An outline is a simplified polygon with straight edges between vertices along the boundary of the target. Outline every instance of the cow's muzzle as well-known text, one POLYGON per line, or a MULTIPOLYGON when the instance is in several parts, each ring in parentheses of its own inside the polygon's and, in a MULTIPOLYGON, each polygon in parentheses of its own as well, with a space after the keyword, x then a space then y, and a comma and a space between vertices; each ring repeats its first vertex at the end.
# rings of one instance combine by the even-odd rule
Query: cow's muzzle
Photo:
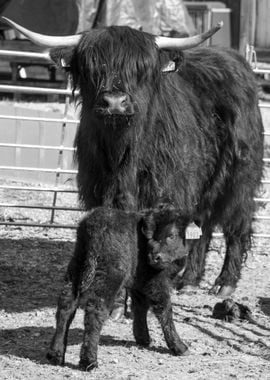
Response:
POLYGON ((106 92, 101 94, 97 100, 94 110, 97 116, 103 117, 113 115, 131 116, 134 115, 134 105, 131 101, 129 95, 124 93, 114 93, 106 92))

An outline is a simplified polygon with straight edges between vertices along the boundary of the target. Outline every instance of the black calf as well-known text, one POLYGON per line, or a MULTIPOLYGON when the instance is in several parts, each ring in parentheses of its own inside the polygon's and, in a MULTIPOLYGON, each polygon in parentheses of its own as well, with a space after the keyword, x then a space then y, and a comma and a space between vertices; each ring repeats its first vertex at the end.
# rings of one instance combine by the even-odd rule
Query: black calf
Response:
POLYGON ((80 367, 85 370, 90 370, 97 366, 97 353, 102 325, 109 315, 113 307, 116 298, 123 287, 128 288, 131 294, 134 319, 133 324, 133 331, 136 342, 143 346, 147 346, 151 343, 147 323, 147 313, 150 307, 160 322, 166 342, 171 352, 175 355, 182 355, 187 351, 187 347, 181 340, 176 331, 172 316, 172 307, 170 297, 170 278, 184 266, 187 250, 184 245, 183 228, 180 224, 178 215, 173 210, 166 210, 148 213, 145 219, 140 217, 134 213, 114 209, 97 208, 86 215, 79 225, 77 233, 77 240, 74 254, 69 264, 66 276, 66 282, 59 299, 56 317, 56 329, 47 358, 54 364, 63 364, 67 342, 68 330, 79 304, 85 309, 85 327, 80 356, 80 367))

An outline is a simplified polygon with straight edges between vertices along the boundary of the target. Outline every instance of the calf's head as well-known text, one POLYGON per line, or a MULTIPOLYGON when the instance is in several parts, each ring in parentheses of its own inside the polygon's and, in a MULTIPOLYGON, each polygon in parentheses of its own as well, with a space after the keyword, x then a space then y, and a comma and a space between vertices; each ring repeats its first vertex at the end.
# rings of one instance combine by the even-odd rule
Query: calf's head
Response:
POLYGON ((167 208, 162 210, 151 211, 144 217, 142 230, 147 240, 147 245, 148 261, 151 266, 156 269, 161 270, 166 268, 173 264, 177 266, 179 271, 185 269, 187 254, 188 256, 188 246, 185 240, 185 230, 187 222, 182 218, 177 211, 171 208, 167 208))

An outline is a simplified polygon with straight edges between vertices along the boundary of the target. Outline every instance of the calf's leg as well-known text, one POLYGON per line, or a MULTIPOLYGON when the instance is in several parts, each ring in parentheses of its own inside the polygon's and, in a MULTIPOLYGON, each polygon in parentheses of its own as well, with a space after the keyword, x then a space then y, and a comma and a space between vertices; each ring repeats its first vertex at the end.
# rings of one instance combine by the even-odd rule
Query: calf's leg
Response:
MULTIPOLYGON (((110 270, 104 273, 104 277, 102 276, 98 279, 94 279, 87 301, 85 305, 84 332, 83 343, 81 348, 79 365, 81 369, 89 371, 98 366, 97 355, 99 341, 102 327, 105 321, 109 316, 115 302, 115 300, 124 285, 126 273, 121 270, 114 268, 110 268, 110 270)), ((84 297, 87 297, 87 293, 84 297)))
POLYGON ((132 303, 133 321, 133 333, 137 344, 147 347, 151 341, 149 334, 147 323, 147 314, 149 307, 149 301, 147 297, 139 291, 132 289, 131 292, 132 303))
POLYGON ((58 365, 63 365, 67 342, 68 332, 71 323, 75 315, 79 300, 79 296, 75 295, 72 282, 68 281, 65 285, 62 291, 58 301, 58 305, 56 315, 56 330, 51 343, 50 348, 46 356, 49 361, 53 364, 58 365))
POLYGON ((165 340, 169 349, 172 354, 177 355, 182 355, 187 352, 188 348, 180 338, 176 330, 175 325, 173 320, 171 300, 169 290, 169 285, 166 278, 161 279, 161 281, 152 281, 146 288, 146 294, 149 299, 151 305, 154 313, 158 320, 161 325, 165 340))
POLYGON ((100 335, 103 324, 109 315, 109 309, 106 305, 105 299, 100 298, 94 298, 96 299, 89 300, 85 308, 84 327, 84 332, 83 343, 81 348, 79 365, 81 369, 88 371, 93 369, 98 366, 97 357, 98 346, 100 338, 100 335))

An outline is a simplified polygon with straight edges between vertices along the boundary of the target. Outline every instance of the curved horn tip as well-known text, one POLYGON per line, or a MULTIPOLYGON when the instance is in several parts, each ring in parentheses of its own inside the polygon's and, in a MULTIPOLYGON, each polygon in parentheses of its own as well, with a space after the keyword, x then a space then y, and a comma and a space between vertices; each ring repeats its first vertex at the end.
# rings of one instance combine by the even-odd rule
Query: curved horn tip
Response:
POLYGON ((6 17, 2 16, 2 19, 8 24, 12 27, 17 30, 24 35, 31 41, 36 44, 44 47, 44 46, 49 48, 50 47, 54 48, 55 47, 74 46, 78 43, 82 35, 78 34, 61 36, 54 36, 37 33, 26 28, 21 25, 20 25, 6 17))
POLYGON ((221 29, 224 25, 224 24, 223 20, 222 20, 218 22, 216 26, 217 28, 221 29))
POLYGON ((221 29, 222 27, 223 29, 224 23, 223 21, 220 21, 216 24, 217 25, 212 28, 217 31, 221 29))
POLYGON ((4 16, 1 16, 1 19, 7 23, 11 25, 13 25, 15 22, 8 18, 4 16))
POLYGON ((1 16, 1 20, 2 20, 9 24, 11 23, 11 20, 8 18, 4 16, 1 16))

